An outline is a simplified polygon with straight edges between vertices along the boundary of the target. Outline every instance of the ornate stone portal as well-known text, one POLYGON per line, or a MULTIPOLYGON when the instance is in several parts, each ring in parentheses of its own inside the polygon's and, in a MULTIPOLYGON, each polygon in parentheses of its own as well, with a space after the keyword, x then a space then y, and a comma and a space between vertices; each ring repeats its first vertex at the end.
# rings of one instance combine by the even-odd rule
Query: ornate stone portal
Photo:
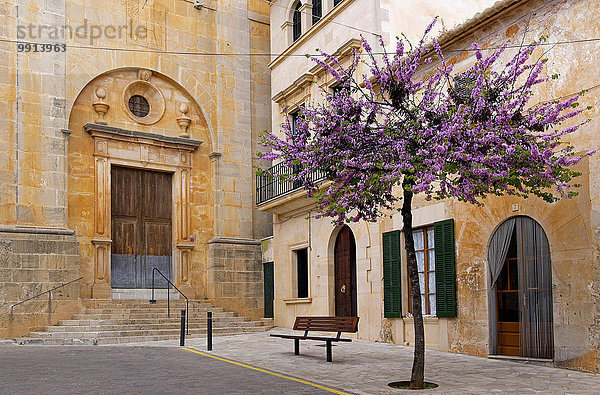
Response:
POLYGON ((190 237, 190 186, 191 154, 203 141, 186 138, 165 136, 153 133, 134 131, 99 124, 89 123, 83 127, 93 137, 94 143, 95 196, 94 235, 92 241, 94 252, 94 281, 92 292, 93 298, 109 298, 111 294, 110 267, 111 231, 111 196, 110 183, 111 166, 116 165, 151 170, 164 171, 173 173, 173 238, 174 278, 176 283, 185 293, 185 288, 191 288, 190 279, 190 253, 194 245, 190 237))

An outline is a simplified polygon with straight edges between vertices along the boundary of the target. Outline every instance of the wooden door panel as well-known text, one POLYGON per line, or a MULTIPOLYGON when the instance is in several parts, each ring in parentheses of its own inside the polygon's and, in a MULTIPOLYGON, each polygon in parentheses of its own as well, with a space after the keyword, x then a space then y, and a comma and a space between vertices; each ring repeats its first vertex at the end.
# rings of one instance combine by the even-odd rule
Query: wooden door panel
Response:
POLYGON ((335 316, 356 316, 356 295, 354 274, 355 272, 355 247, 353 237, 350 228, 346 226, 341 229, 337 237, 334 250, 335 292, 335 316))
MULTIPOLYGON (((157 256, 147 255, 140 257, 143 259, 144 271, 144 281, 143 288, 152 288, 152 273, 154 268, 156 268, 168 278, 171 280, 171 263, 172 261, 170 256, 157 256)), ((169 288, 168 282, 159 274, 155 272, 154 277, 154 288, 160 288, 164 289, 169 288)))
POLYGON ((164 219, 170 222, 172 210, 171 197, 171 174, 158 172, 144 172, 141 198, 143 202, 142 214, 145 218, 164 219))
MULTIPOLYGON (((144 288, 152 288, 152 272, 155 267, 165 276, 172 281, 171 270, 171 264, 172 260, 171 251, 171 226, 170 222, 144 222, 144 241, 146 246, 144 256, 143 267, 145 283, 144 288)), ((168 288, 168 283, 157 272, 155 275, 155 288, 168 288)))
POLYGON ((502 355, 519 356, 520 354, 520 327, 519 322, 498 322, 498 353, 502 355))
POLYGON ((111 172, 111 216, 118 217, 124 216, 127 217, 137 217, 139 209, 141 174, 140 170, 113 166, 111 172))
POLYGON ((144 238, 145 248, 142 255, 167 256, 171 256, 172 252, 171 237, 171 222, 145 221, 144 224, 144 238))
POLYGON ((113 217, 112 222, 112 238, 113 242, 111 248, 112 254, 117 254, 136 255, 138 251, 136 246, 137 228, 138 223, 136 218, 131 218, 113 217))
POLYGON ((137 262, 137 255, 119 254, 111 254, 111 288, 137 288, 138 280, 139 262, 137 262))

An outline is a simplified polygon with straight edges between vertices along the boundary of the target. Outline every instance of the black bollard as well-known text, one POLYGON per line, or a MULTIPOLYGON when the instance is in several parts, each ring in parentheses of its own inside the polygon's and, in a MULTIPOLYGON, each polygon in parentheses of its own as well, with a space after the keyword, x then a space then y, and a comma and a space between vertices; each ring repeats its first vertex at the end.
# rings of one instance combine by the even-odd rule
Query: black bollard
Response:
POLYGON ((208 311, 207 314, 207 350, 210 351, 212 350, 212 312, 208 311))
POLYGON ((180 339, 180 346, 184 346, 185 344, 185 332, 186 326, 185 324, 186 312, 185 310, 181 310, 181 320, 180 339))

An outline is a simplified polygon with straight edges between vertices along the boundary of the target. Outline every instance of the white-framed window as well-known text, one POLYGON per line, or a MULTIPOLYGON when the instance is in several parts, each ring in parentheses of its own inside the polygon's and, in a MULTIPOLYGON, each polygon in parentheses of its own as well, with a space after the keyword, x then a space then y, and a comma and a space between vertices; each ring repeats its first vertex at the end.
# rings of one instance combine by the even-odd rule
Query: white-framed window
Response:
MULTIPOLYGON (((419 282, 421 295, 422 315, 436 315, 436 289, 435 266, 435 252, 434 229, 433 225, 426 227, 413 229, 413 236, 419 276, 419 282)), ((409 312, 412 312, 412 306, 410 280, 408 281, 409 297, 409 312)))

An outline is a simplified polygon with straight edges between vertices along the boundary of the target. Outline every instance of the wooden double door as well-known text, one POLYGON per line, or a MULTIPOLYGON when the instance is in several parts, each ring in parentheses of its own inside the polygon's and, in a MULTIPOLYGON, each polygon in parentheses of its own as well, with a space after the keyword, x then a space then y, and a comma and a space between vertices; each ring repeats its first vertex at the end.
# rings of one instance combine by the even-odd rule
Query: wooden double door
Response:
MULTIPOLYGON (((152 272, 155 267, 171 280, 172 268, 172 174, 113 166, 111 172, 111 222, 112 238, 111 261, 111 288, 152 288, 152 272)), ((167 288, 168 283, 159 275, 155 273, 155 288, 167 288)))
POLYGON ((335 242, 334 253, 335 287, 335 316, 357 316, 357 301, 356 278, 356 249, 355 240, 351 230, 348 226, 344 226, 340 231, 335 242))

